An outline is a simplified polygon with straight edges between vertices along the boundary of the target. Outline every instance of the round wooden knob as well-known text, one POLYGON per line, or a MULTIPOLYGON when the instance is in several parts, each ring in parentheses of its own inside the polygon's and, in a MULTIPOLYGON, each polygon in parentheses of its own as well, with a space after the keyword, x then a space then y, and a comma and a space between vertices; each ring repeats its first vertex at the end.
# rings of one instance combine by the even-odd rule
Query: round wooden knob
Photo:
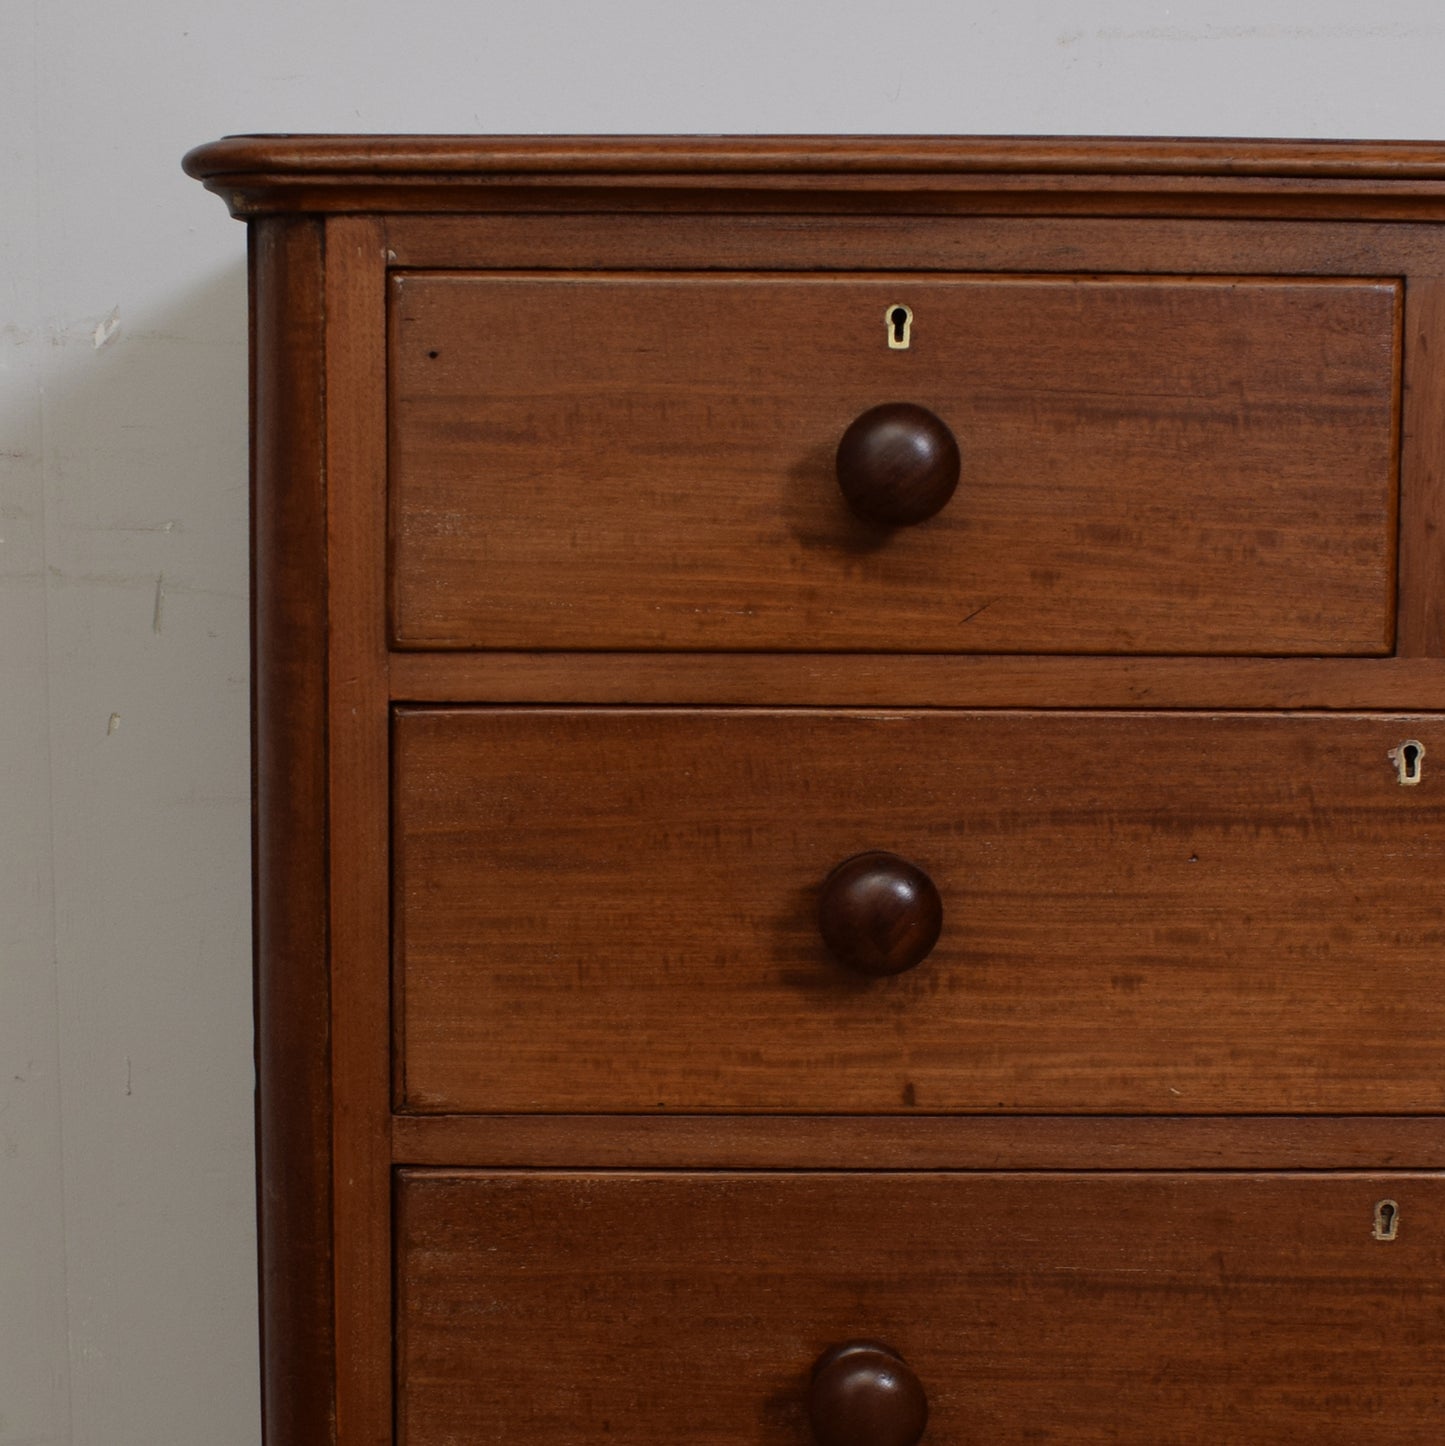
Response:
POLYGON ((894 1350, 877 1342, 857 1341, 836 1346, 823 1354, 814 1365, 809 1397, 809 1410, 814 1436, 820 1446, 915 1446, 922 1436, 928 1419, 927 1397, 917 1377, 894 1350))
POLYGON ((867 410, 848 427, 839 445, 836 458, 837 481, 851 510, 865 521, 891 526, 917 524, 934 516, 949 502, 958 483, 961 465, 958 444, 946 424, 929 410, 911 403, 888 403, 867 410))
POLYGON ((943 915, 941 898, 931 878, 921 868, 889 852, 874 851, 851 857, 835 867, 823 885, 818 923, 826 946, 835 957, 850 968, 870 976, 889 976, 914 968, 928 956, 940 937, 943 915))

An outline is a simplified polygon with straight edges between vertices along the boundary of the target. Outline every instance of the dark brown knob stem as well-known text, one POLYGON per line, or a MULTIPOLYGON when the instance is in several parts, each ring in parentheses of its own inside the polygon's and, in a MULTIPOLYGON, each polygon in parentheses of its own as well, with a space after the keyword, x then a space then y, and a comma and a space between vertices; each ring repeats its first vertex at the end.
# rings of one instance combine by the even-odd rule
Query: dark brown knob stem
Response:
POLYGON ((888 526, 912 525, 933 517, 948 503, 958 483, 961 465, 958 444, 946 424, 933 413, 918 405, 899 402, 877 406, 860 415, 846 430, 837 450, 836 468, 839 485, 851 510, 863 520, 888 526))
POLYGON ((818 924, 827 948, 841 963, 870 977, 894 975, 916 967, 928 956, 941 934, 943 911, 941 897, 931 878, 921 868, 892 853, 876 851, 853 856, 835 867, 822 887, 818 924))
POLYGON ((927 1397, 917 1377, 896 1352, 886 1345, 869 1341, 853 1341, 831 1348, 815 1362, 809 1396, 809 1409, 814 1436, 820 1446, 915 1446, 922 1436, 928 1419, 927 1397))

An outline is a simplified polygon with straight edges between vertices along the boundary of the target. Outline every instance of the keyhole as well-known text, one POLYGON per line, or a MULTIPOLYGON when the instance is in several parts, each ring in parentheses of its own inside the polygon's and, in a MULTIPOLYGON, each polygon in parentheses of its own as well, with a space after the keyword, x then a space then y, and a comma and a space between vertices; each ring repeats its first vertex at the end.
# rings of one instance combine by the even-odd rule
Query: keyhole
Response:
POLYGON ((1425 751, 1423 745, 1416 740, 1407 740, 1391 750, 1387 755, 1397 768, 1398 780, 1402 786, 1413 786, 1421 783, 1422 773, 1422 764, 1425 751))
POLYGON ((888 345, 890 349, 908 349, 911 342, 911 329, 913 314, 909 308, 899 303, 889 307, 885 316, 887 327, 888 345))
POLYGON ((1397 1235, 1399 1212, 1398 1205, 1394 1200, 1386 1199, 1377 1203, 1374 1214, 1373 1238, 1379 1241, 1394 1241, 1397 1235))

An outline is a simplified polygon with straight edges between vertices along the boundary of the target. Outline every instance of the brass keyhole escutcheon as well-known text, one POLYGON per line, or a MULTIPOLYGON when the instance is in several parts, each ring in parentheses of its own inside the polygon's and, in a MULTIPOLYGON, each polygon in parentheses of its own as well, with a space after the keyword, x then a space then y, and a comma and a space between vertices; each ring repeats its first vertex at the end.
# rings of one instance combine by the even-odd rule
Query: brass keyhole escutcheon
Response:
POLYGON ((1396 767, 1399 783, 1403 786, 1415 786, 1421 782, 1423 774, 1423 759, 1425 755, 1425 747, 1417 740, 1410 739, 1403 742, 1388 752, 1387 756, 1396 767))
POLYGON ((911 328, 913 320, 913 314, 910 308, 901 304, 893 304, 888 307, 885 314, 887 329, 887 342, 889 349, 901 350, 910 348, 911 343, 911 328))
POLYGON ((1378 1202, 1375 1207, 1374 1218, 1373 1238, 1378 1241, 1392 1241, 1396 1239, 1399 1222, 1399 1208, 1396 1200, 1386 1199, 1378 1202))

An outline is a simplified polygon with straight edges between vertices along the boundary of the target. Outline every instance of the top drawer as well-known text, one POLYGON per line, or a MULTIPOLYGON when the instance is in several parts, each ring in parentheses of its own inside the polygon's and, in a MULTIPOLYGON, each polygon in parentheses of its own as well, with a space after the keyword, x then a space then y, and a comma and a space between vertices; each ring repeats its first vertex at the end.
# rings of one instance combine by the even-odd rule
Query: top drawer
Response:
POLYGON ((1380 655, 1393 647, 1399 285, 1387 280, 876 276, 836 277, 404 273, 393 280, 390 334, 392 629, 398 647, 1380 655), (835 476, 836 446, 853 419, 877 405, 905 401, 930 409, 955 434, 962 473, 954 498, 929 522, 891 529, 857 520, 844 504, 835 476), (905 348, 887 320, 896 306, 913 313, 905 348))

